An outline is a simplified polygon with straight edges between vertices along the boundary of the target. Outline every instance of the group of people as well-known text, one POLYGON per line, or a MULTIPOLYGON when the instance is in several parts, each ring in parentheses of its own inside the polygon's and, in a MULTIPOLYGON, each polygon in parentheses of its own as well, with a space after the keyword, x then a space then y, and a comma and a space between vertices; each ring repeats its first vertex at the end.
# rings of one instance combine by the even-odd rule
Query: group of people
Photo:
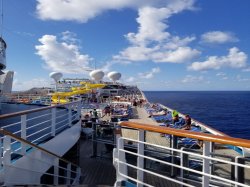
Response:
POLYGON ((175 110, 173 110, 172 113, 172 124, 176 127, 180 127, 180 129, 185 130, 191 130, 191 117, 189 115, 185 115, 185 119, 179 117, 179 113, 175 110))
POLYGON ((88 113, 84 115, 84 119, 89 120, 95 120, 95 121, 99 118, 98 113, 96 109, 93 109, 93 111, 91 111, 88 113))
POLYGON ((118 115, 128 115, 129 105, 125 104, 117 104, 113 105, 107 105, 103 110, 103 115, 104 113, 103 117, 107 115, 107 116, 118 115))

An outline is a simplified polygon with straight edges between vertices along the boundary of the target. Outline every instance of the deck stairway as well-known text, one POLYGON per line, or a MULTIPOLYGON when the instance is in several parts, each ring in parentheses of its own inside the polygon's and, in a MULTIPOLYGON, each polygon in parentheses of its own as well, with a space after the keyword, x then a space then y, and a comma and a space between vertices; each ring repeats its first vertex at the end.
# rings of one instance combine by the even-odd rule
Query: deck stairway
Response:
POLYGON ((81 168, 77 165, 70 162, 61 157, 79 140, 81 129, 80 119, 81 107, 81 102, 68 103, 70 104, 46 107, 4 115, 0 116, 2 127, 0 130, 1 137, 0 160, 1 164, 0 177, 0 183, 5 186, 20 185, 35 185, 48 184, 57 185, 61 184, 70 185, 75 185, 79 184, 81 173, 81 168))

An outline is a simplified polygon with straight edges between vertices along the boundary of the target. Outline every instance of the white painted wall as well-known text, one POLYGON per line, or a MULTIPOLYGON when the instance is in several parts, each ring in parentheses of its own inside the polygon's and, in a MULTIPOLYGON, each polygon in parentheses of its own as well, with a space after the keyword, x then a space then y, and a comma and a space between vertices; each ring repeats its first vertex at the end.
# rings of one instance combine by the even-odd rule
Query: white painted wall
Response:
MULTIPOLYGON (((54 162, 54 158, 53 157, 42 152, 43 151, 35 150, 13 163, 5 170, 0 173, 0 180, 7 186, 15 184, 23 185, 34 184, 40 184, 40 178, 43 174, 45 172, 51 167, 54 162)), ((61 133, 54 138, 47 142, 40 147, 42 147, 60 156, 63 156, 78 140, 80 138, 81 128, 80 121, 77 124, 66 130, 61 133)))

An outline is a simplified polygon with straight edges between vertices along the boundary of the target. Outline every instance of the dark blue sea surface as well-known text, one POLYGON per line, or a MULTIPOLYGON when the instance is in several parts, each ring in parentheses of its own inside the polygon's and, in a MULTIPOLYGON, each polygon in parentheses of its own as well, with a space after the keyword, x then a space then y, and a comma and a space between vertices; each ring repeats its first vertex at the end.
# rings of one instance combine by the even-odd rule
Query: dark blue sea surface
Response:
POLYGON ((6 114, 10 113, 17 112, 25 110, 27 110, 35 109, 42 106, 34 105, 18 104, 12 104, 2 103, 1 106, 2 104, 1 108, 2 108, 0 111, 0 115, 6 114))
POLYGON ((250 91, 145 91, 144 93, 147 98, 149 102, 160 103, 171 108, 176 110, 184 114, 189 114, 193 118, 224 133, 234 137, 250 139, 250 91))
MULTIPOLYGON (((27 119, 29 119, 27 122, 27 127, 30 127, 36 124, 40 123, 42 125, 27 130, 27 134, 31 134, 41 130, 46 129, 36 134, 30 138, 27 139, 31 141, 33 140, 40 137, 40 136, 50 132, 51 128, 44 129, 47 127, 51 127, 51 117, 50 110, 46 110, 40 111, 27 114, 27 119), (32 118, 36 118, 32 120, 31 121, 32 118)), ((12 104, 2 103, 2 109, 0 113, 0 115, 4 114, 8 114, 21 111, 34 109, 44 107, 46 106, 31 105, 21 104, 12 104)), ((0 127, 1 127, 12 124, 17 123, 16 125, 9 127, 5 128, 5 130, 7 130, 11 132, 15 132, 21 130, 20 120, 20 115, 18 115, 18 116, 6 118, 0 120, 0 127)), ((68 115, 67 117, 68 112, 66 109, 60 108, 56 108, 56 116, 57 114, 56 123, 56 129, 57 127, 60 131, 59 127, 63 126, 68 121, 64 121, 68 118, 68 115), (64 122, 62 123, 63 120, 64 122)), ((21 133, 19 132, 17 135, 21 133)), ((61 130, 63 130, 62 127, 61 130)))

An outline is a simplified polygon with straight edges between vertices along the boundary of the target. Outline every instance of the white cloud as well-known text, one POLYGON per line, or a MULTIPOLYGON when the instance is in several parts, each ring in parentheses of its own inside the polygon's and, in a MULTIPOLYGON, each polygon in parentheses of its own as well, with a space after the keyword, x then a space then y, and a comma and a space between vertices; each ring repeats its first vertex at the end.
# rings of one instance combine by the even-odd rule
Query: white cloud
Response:
POLYGON ((225 76, 226 74, 222 72, 220 72, 215 75, 217 76, 225 76))
POLYGON ((88 68, 89 70, 89 62, 93 59, 88 56, 89 55, 83 54, 81 54, 79 48, 80 48, 78 45, 74 44, 75 40, 72 36, 72 33, 64 33, 62 39, 64 41, 59 41, 56 36, 52 35, 45 35, 40 38, 39 41, 42 44, 40 45, 35 46, 38 55, 44 60, 46 67, 52 71, 58 71, 64 73, 84 73, 88 68))
POLYGON ((233 33, 229 32, 216 31, 212 31, 210 32, 204 33, 201 37, 202 42, 207 43, 216 43, 220 44, 230 42, 237 42, 238 40, 234 35, 233 33))
POLYGON ((180 81, 183 83, 194 83, 203 82, 204 81, 204 77, 202 76, 196 76, 190 75, 186 75, 186 77, 180 81))
POLYGON ((40 87, 38 88, 45 87, 50 87, 50 81, 48 79, 40 78, 35 78, 37 79, 32 79, 28 81, 19 81, 18 79, 14 79, 13 84, 13 90, 16 91, 21 91, 28 90, 35 87, 40 87))
POLYGON ((122 62, 125 61, 143 61, 150 60, 151 56, 152 53, 158 49, 149 48, 142 46, 132 46, 120 52, 120 55, 117 55, 113 56, 114 60, 121 60, 122 62))
POLYGON ((14 33, 15 33, 22 36, 23 37, 34 37, 35 35, 35 34, 28 32, 14 31, 14 33))
POLYGON ((230 49, 229 50, 229 54, 226 56, 220 56, 222 57, 214 56, 210 56, 206 61, 200 62, 193 62, 188 68, 189 70, 200 71, 212 69, 219 69, 223 67, 240 68, 242 68, 246 66, 247 58, 248 58, 247 54, 246 54, 235 47, 234 47, 230 49))
POLYGON ((138 74, 140 78, 146 79, 150 79, 154 77, 154 75, 160 72, 160 68, 158 67, 154 68, 151 68, 153 69, 149 72, 141 73, 138 74))
POLYGON ((139 25, 137 33, 128 33, 126 37, 130 43, 130 46, 123 50, 117 55, 113 56, 114 60, 144 61, 163 62, 174 63, 182 63, 188 61, 192 59, 200 54, 200 52, 187 46, 189 43, 195 40, 195 36, 181 38, 178 36, 173 36, 168 32, 164 31, 169 27, 167 23, 167 19, 173 15, 182 11, 187 10, 192 8, 194 1, 173 1, 171 5, 171 3, 167 6, 163 8, 148 7, 144 7, 139 9, 139 17, 136 19, 139 25))
POLYGON ((165 30, 168 26, 167 24, 162 21, 165 20, 169 17, 170 17, 172 13, 170 9, 168 8, 159 8, 149 7, 145 7, 140 9, 139 10, 139 17, 136 19, 140 26, 138 29, 138 33, 128 33, 126 36, 129 41, 133 44, 138 45, 144 45, 151 41, 157 41, 159 42, 163 40, 168 38, 170 35, 167 31, 166 33, 165 30))
POLYGON ((158 52, 153 53, 152 56, 153 61, 158 62, 163 62, 178 63, 182 63, 186 61, 188 61, 199 55, 200 53, 199 51, 195 49, 191 49, 190 47, 179 47, 175 50, 171 50, 158 52))
POLYGON ((190 37, 181 38, 178 36, 171 36, 171 39, 165 43, 164 44, 163 48, 169 50, 174 50, 180 47, 180 46, 184 46, 188 45, 188 44, 196 39, 194 36, 190 37))
POLYGON ((54 1, 48 0, 37 0, 37 4, 36 8, 37 14, 40 19, 47 20, 72 20, 80 22, 87 22, 88 20, 93 18, 108 10, 117 10, 125 8, 132 8, 136 9, 141 7, 150 6, 156 6, 154 7, 170 5, 169 6, 174 13, 188 7, 190 9, 194 8, 192 6, 194 0, 180 0, 176 1, 168 0, 135 0, 137 1, 131 0, 104 0, 106 1, 98 0, 52 0, 54 1))
POLYGON ((241 71, 246 72, 250 72, 250 67, 246 68, 245 68, 241 71))
POLYGON ((225 73, 221 72, 220 72, 215 75, 219 77, 223 80, 228 80, 228 78, 225 73))
POLYGON ((195 37, 187 37, 181 38, 177 36, 171 36, 171 34, 165 31, 169 27, 166 20, 173 15, 186 10, 193 10, 195 0, 139 0, 136 1, 132 0, 107 0, 103 1, 97 0, 52 0, 37 0, 37 13, 40 18, 46 20, 46 19, 59 20, 73 20, 81 22, 86 22, 90 19, 95 17, 108 10, 117 10, 125 8, 131 8, 138 9, 138 18, 136 19, 139 25, 137 33, 128 33, 125 37, 127 38, 131 45, 113 57, 117 61, 143 61, 150 60, 156 62, 165 62, 176 63, 185 62, 200 54, 200 52, 185 45, 195 40, 195 37))
POLYGON ((135 80, 135 77, 130 77, 126 79, 125 82, 130 83, 135 82, 136 78, 135 80))
POLYGON ((237 75, 236 77, 237 81, 242 82, 246 82, 250 81, 250 79, 248 78, 242 78, 241 75, 237 75))
POLYGON ((62 37, 61 36, 61 40, 68 43, 75 44, 80 40, 76 39, 77 36, 76 33, 74 33, 69 31, 65 31, 61 33, 62 37))

